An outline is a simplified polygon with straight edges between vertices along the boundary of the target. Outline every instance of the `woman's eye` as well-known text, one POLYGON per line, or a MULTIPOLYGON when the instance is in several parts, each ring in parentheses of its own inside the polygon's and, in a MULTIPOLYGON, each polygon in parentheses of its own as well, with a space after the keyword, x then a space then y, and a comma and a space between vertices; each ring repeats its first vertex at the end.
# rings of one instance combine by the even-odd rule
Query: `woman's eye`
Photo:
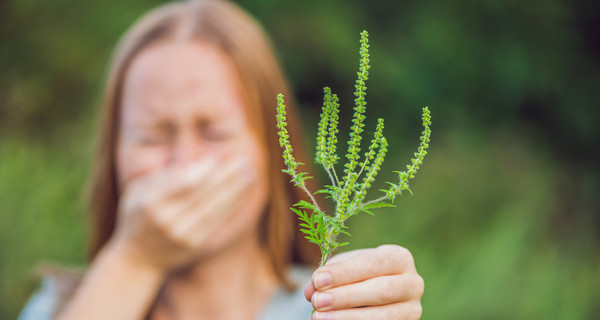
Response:
POLYGON ((201 129, 201 133, 203 138, 210 141, 218 141, 227 140, 235 136, 235 134, 239 128, 237 126, 230 124, 224 124, 220 125, 208 125, 202 128, 201 129))
POLYGON ((143 134, 139 136, 139 141, 142 145, 146 145, 150 146, 155 145, 160 145, 168 142, 169 141, 169 137, 165 134, 155 133, 146 133, 148 134, 143 134))
POLYGON ((203 131, 203 135, 206 139, 218 141, 219 140, 225 140, 231 137, 232 136, 231 131, 231 130, 223 128, 207 128, 207 129, 203 131))

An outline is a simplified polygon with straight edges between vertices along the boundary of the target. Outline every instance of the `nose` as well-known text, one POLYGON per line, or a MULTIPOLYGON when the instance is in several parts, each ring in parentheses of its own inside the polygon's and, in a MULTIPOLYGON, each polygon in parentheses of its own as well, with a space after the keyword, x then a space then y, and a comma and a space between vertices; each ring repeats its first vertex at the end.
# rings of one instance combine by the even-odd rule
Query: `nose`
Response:
POLYGON ((202 157, 206 155, 206 148, 197 136, 191 133, 180 132, 173 141, 170 154, 169 165, 176 167, 184 167, 198 160, 202 157))

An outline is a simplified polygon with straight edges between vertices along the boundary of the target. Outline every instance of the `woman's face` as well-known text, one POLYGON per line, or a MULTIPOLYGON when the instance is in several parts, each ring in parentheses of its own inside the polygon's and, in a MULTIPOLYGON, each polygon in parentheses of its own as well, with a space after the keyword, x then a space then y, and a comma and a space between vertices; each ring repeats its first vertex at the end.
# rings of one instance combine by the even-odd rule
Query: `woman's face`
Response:
POLYGON ((227 244, 241 235, 256 232, 259 219, 266 205, 267 193, 267 177, 265 148, 252 128, 239 77, 229 57, 213 45, 197 41, 177 41, 173 40, 155 44, 143 50, 134 58, 124 80, 116 158, 119 186, 121 191, 135 178, 169 168, 183 168, 204 157, 213 157, 222 162, 229 159, 242 157, 248 162, 248 169, 253 171, 255 178, 243 208, 233 214, 226 222, 226 227, 219 230, 207 245, 207 250, 212 251, 227 244))

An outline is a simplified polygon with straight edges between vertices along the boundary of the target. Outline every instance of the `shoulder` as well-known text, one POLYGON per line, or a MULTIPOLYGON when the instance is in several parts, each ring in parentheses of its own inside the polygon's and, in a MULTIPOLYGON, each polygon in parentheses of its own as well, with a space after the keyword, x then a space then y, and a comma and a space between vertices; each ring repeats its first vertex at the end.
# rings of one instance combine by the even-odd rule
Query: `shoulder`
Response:
POLYGON ((29 300, 24 307, 18 319, 19 320, 49 320, 53 318, 71 296, 77 286, 82 275, 81 271, 63 268, 54 268, 52 269, 46 269, 43 273, 40 287, 29 300))
POLYGON ((41 320, 52 319, 55 313, 57 304, 58 292, 56 283, 51 277, 45 277, 42 281, 40 289, 33 295, 27 303, 19 316, 18 320, 41 320))
POLYGON ((312 271, 306 267, 296 265, 289 270, 292 280, 297 284, 295 289, 290 291, 281 288, 275 293, 270 301, 263 311, 258 320, 273 320, 277 319, 300 320, 304 320, 309 319, 312 311, 312 305, 304 298, 304 287, 311 281, 312 271))

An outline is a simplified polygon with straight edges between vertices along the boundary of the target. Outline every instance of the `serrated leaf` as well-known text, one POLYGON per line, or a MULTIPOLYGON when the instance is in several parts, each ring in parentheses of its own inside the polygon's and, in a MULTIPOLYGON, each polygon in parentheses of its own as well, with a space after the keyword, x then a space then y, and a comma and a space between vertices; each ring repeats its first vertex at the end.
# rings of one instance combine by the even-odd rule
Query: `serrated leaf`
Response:
POLYGON ((321 244, 317 241, 310 239, 307 238, 308 241, 315 244, 319 245, 321 244))
POLYGON ((314 211, 317 211, 316 207, 311 203, 308 202, 304 200, 300 200, 298 203, 294 204, 294 206, 299 207, 303 209, 310 209, 314 211))

